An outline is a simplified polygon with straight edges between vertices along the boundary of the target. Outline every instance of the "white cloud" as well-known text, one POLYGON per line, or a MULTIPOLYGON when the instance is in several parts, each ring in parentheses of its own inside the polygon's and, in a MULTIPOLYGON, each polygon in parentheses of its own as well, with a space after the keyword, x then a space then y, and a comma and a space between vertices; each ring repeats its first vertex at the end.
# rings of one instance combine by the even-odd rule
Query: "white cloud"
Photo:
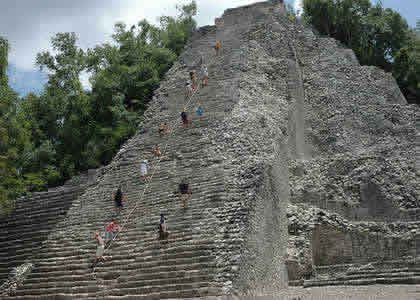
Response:
POLYGON ((294 8, 296 12, 300 15, 302 14, 303 8, 303 0, 294 0, 294 8))
MULTIPOLYGON (((156 23, 160 15, 174 15, 176 11, 176 4, 190 3, 190 0, 109 0, 105 1, 99 0, 71 0, 12 0, 0 0, 0 36, 6 37, 11 45, 10 62, 23 70, 33 70, 35 66, 35 57, 38 52, 50 49, 50 38, 58 32, 76 32, 79 38, 79 45, 85 49, 110 40, 114 24, 121 21, 131 25, 146 17, 150 22, 156 23)), ((211 24, 216 16, 220 15, 224 9, 255 2, 254 0, 226 0, 222 1, 204 0, 198 0, 199 14, 197 18, 199 25, 211 24)))
MULTIPOLYGON (((8 39, 11 45, 10 62, 20 69, 28 71, 35 69, 35 57, 38 52, 45 50, 50 50, 50 38, 58 32, 76 32, 79 38, 79 46, 85 49, 110 40, 115 22, 123 21, 129 25, 135 24, 145 17, 151 22, 156 23, 159 16, 164 15, 174 15, 176 11, 175 6, 179 4, 186 4, 191 0, 70 0, 0 0, 0 35, 8 39)), ((198 8, 198 14, 197 18, 199 25, 213 24, 214 18, 220 16, 225 9, 253 3, 260 0, 197 0, 198 8)))
POLYGON ((90 76, 90 74, 88 72, 84 71, 79 77, 84 90, 89 90, 91 89, 91 85, 89 80, 90 76))

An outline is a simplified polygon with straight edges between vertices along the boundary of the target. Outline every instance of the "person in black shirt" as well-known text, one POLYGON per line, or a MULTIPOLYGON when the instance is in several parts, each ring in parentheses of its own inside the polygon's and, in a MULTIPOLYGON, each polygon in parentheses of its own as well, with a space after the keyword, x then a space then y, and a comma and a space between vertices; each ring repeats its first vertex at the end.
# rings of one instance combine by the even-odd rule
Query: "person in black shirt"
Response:
POLYGON ((161 213, 160 218, 159 231, 159 235, 160 239, 165 239, 169 236, 168 235, 166 224, 166 219, 163 213, 162 215, 161 213))
POLYGON ((116 213, 119 214, 124 205, 123 203, 125 200, 122 190, 120 185, 117 190, 113 195, 113 197, 116 209, 116 213))
POLYGON ((192 194, 191 188, 188 183, 182 182, 184 183, 179 184, 179 191, 181 195, 181 199, 183 202, 184 209, 186 207, 187 201, 188 200, 191 198, 192 194))
POLYGON ((185 109, 184 109, 181 114, 181 116, 183 127, 188 127, 190 124, 191 123, 189 119, 188 118, 188 114, 185 109))

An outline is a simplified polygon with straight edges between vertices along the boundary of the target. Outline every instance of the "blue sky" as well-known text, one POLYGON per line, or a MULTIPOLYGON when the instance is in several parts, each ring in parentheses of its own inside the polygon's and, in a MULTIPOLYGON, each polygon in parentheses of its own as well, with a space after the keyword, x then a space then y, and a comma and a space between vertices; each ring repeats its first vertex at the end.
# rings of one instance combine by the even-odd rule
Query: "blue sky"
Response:
MULTIPOLYGON (((74 31, 79 35, 79 45, 85 49, 109 40, 113 30, 113 25, 118 21, 123 21, 128 24, 132 24, 143 18, 154 22, 160 14, 175 14, 175 5, 180 2, 189 2, 189 0, 91 0, 87 1, 83 0, 0 0, 0 36, 4 36, 9 40, 11 47, 9 58, 9 74, 11 86, 19 93, 23 95, 29 92, 40 92, 46 80, 46 75, 35 69, 34 62, 36 53, 49 49, 49 40, 57 32, 65 32, 74 31)), ((257 0, 225 0, 221 1, 207 0, 197 0, 199 11, 197 18, 200 25, 211 24, 216 16, 220 16, 225 9, 255 2, 257 0)), ((394 9, 406 18, 411 26, 415 28, 416 20, 420 18, 420 0, 383 0, 384 6, 394 9)), ((301 0, 286 0, 298 7, 301 0)), ((82 81, 87 85, 87 75, 82 81)))
POLYGON ((420 20, 420 0, 383 0, 383 3, 384 7, 388 7, 393 9, 399 12, 403 17, 407 19, 408 22, 411 27, 415 27, 416 25, 416 20, 420 20))

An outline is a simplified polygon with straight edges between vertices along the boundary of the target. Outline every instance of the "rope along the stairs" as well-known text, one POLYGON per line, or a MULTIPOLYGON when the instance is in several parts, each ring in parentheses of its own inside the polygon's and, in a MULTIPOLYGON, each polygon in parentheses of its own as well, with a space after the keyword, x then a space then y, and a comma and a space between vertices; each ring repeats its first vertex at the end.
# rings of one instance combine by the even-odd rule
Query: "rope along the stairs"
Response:
MULTIPOLYGON (((132 215, 135 211, 137 209, 138 205, 145 195, 153 178, 156 173, 157 168, 162 160, 170 142, 166 142, 161 155, 156 162, 152 166, 152 173, 145 185, 145 186, 140 196, 135 203, 134 207, 131 210, 125 219, 121 226, 121 230, 116 233, 112 239, 107 245, 104 252, 110 249, 114 242, 123 231, 128 224, 132 215)), ((188 97, 188 101, 184 105, 185 108, 188 108, 190 104, 195 97, 195 95, 203 88, 200 88, 200 84, 198 84, 196 89, 192 91, 194 92, 188 97)), ((169 124, 170 131, 169 136, 175 131, 173 129, 179 121, 179 117, 175 117, 169 124)), ((217 55, 216 58, 210 61, 208 66, 212 65, 216 61, 217 55)), ((92 271, 94 275, 96 271, 96 264, 92 271)))

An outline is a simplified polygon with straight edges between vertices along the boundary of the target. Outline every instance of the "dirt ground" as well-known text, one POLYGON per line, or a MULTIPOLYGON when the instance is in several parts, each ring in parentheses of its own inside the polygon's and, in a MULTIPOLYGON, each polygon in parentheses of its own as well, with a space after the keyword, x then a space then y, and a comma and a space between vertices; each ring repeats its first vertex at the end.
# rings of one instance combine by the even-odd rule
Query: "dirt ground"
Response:
POLYGON ((215 299, 224 299, 228 300, 239 299, 244 300, 259 299, 300 300, 334 300, 332 299, 345 300, 420 300, 420 285, 372 285, 368 286, 334 286, 328 287, 298 288, 291 287, 273 295, 238 296, 226 298, 208 298, 208 300, 215 299))

